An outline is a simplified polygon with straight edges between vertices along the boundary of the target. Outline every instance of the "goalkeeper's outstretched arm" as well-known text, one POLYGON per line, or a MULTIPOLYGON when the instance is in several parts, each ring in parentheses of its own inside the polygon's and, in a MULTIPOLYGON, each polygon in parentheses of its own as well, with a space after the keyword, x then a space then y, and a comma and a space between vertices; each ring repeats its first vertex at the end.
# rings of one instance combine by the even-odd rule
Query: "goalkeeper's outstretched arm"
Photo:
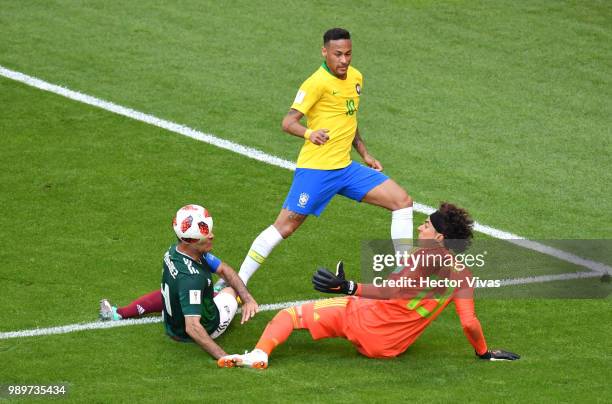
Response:
POLYGON ((500 350, 492 350, 488 349, 481 325, 475 313, 474 306, 474 302, 472 298, 464 297, 466 298, 454 298, 453 300, 462 325, 463 331, 471 345, 474 347, 476 355, 481 359, 493 361, 507 361, 520 359, 520 355, 508 351, 500 350))

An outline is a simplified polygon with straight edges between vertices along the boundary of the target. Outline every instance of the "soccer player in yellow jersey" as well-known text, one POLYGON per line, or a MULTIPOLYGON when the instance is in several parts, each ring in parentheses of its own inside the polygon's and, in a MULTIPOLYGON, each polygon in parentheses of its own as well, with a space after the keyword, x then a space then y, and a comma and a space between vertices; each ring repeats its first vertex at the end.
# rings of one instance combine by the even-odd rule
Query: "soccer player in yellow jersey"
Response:
POLYGON ((352 44, 349 31, 339 28, 333 28, 324 33, 322 55, 325 60, 320 68, 302 84, 288 113, 282 121, 282 127, 285 132, 303 139, 303 145, 297 161, 297 167, 291 188, 280 213, 275 222, 261 233, 254 241, 239 271, 239 275, 245 284, 275 247, 299 228, 309 214, 319 216, 333 197, 339 194, 354 200, 380 206, 392 211, 391 236, 396 243, 396 249, 409 248, 412 237, 412 199, 399 185, 381 172, 383 168, 380 162, 369 154, 358 129, 357 118, 363 85, 363 78, 360 72, 351 66, 352 44), (362 156, 365 166, 350 160, 351 146, 362 156), (306 115, 308 126, 303 126, 300 121, 306 115))

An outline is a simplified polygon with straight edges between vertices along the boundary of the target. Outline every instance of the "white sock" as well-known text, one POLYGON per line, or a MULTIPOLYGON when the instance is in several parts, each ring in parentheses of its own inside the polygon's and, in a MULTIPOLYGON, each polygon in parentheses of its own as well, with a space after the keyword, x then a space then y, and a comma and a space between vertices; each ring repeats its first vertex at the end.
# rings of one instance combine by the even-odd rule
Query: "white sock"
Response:
POLYGON ((391 234, 395 250, 400 253, 409 252, 412 247, 413 241, 413 207, 408 207, 392 211, 391 234))
POLYGON ((242 280, 246 285, 251 276, 256 272, 259 267, 265 260, 272 251, 283 239, 281 235, 275 227, 271 225, 261 233, 259 235, 254 241, 250 249, 241 266, 238 274, 242 280))

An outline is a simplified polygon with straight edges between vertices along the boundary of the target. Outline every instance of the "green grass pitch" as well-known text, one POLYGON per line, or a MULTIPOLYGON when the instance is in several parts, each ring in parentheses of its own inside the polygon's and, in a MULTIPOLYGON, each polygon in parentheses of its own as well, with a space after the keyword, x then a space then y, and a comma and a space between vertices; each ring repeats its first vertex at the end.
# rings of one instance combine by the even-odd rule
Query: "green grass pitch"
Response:
MULTIPOLYGON (((0 65, 294 161, 300 142, 280 131, 280 123, 300 84, 318 65, 321 32, 332 26, 344 26, 353 33, 354 64, 365 76, 360 125, 369 150, 417 201, 431 205, 448 199, 468 208, 479 222, 533 239, 611 239, 610 101, 612 97, 612 4, 604 1, 454 1, 286 2, 242 1, 230 3, 186 1, 177 2, 5 1, 0 1, 0 65)), ((205 205, 215 217, 216 255, 238 268, 253 238, 275 218, 291 182, 291 172, 0 77, 0 244, 0 332, 95 321, 100 297, 122 304, 159 286, 162 254, 173 240, 169 219, 177 208, 190 201, 205 205)), ((386 402, 489 402, 494 401, 605 402, 610 395, 612 314, 611 299, 521 299, 477 300, 476 309, 490 346, 513 350, 524 356, 516 363, 487 363, 476 360, 452 308, 443 313, 405 354, 393 360, 366 360, 344 340, 311 341, 306 332, 297 332, 273 354, 269 370, 216 369, 214 361, 195 345, 173 343, 156 324, 28 338, 0 339, 0 385, 69 383, 68 400, 95 402, 153 401, 386 402)), ((349 276, 359 276, 359 252, 363 240, 387 238, 390 216, 382 210, 336 197, 320 219, 309 219, 300 231, 278 247, 249 285, 260 304, 319 298, 308 281, 314 268, 344 258, 349 276)), ((228 353, 251 349, 274 312, 263 312, 243 327, 235 323, 219 341, 228 353)))

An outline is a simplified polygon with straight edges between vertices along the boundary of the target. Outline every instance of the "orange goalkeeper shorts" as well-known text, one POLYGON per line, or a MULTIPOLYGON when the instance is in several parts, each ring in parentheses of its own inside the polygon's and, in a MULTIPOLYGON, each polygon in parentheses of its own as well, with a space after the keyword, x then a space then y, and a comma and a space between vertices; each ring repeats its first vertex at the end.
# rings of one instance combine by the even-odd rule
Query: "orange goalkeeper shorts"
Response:
POLYGON ((300 305, 302 321, 302 325, 309 330, 311 335, 314 340, 325 338, 339 337, 346 338, 344 330, 345 326, 345 319, 346 307, 351 297, 340 297, 336 298, 327 299, 300 305))

